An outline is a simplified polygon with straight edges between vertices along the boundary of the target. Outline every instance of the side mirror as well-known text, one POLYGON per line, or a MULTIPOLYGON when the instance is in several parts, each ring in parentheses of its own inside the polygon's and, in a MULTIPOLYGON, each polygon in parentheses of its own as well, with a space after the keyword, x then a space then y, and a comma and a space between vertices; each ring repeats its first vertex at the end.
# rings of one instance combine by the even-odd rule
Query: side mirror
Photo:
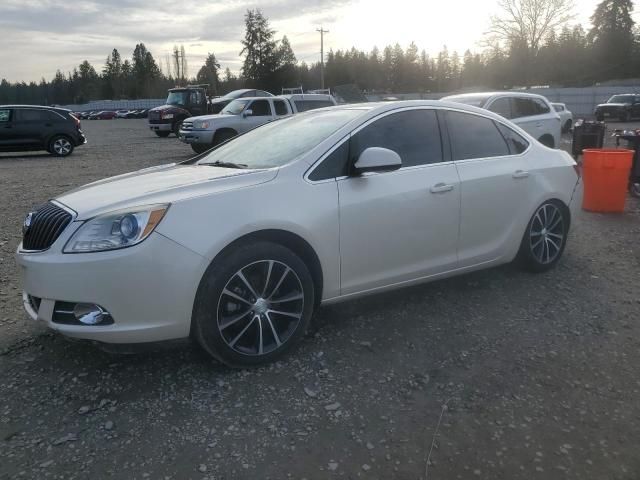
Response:
POLYGON ((253 111, 250 109, 248 109, 244 111, 242 115, 246 118, 246 117, 251 116, 253 115, 253 111))
POLYGON ((354 173, 358 175, 368 172, 380 172, 391 171, 399 169, 402 165, 401 157, 395 152, 389 149, 378 147, 370 147, 363 151, 354 165, 354 173))

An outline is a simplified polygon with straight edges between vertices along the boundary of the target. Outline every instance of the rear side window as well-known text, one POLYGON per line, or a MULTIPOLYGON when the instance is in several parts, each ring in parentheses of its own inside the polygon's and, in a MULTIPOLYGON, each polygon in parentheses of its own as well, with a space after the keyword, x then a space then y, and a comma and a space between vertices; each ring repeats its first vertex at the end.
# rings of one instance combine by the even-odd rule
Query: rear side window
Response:
POLYGON ((489 106, 488 110, 489 110, 508 119, 512 118, 511 106, 510 102, 508 98, 498 98, 489 106))
POLYGON ((298 100, 294 101, 297 111, 300 112, 321 108, 332 106, 335 106, 331 101, 325 100, 298 100))
POLYGON ((545 114, 550 112, 550 108, 548 104, 544 101, 541 99, 537 98, 533 98, 532 101, 534 103, 537 114, 545 114))
POLYGON ((451 144, 453 159, 458 160, 504 156, 510 154, 508 146, 505 140, 493 121, 484 117, 463 113, 447 111, 447 123, 451 144))
POLYGON ((528 147, 529 143, 526 139, 516 132, 510 128, 498 122, 497 125, 504 138, 507 142, 511 154, 519 154, 525 151, 528 147))
POLYGON ((546 102, 537 98, 525 98, 513 97, 512 102, 513 118, 517 118, 545 114, 550 112, 550 109, 546 102))
POLYGON ((49 121, 53 118, 49 116, 50 112, 41 110, 31 109, 20 109, 16 111, 16 119, 20 121, 49 121))
POLYGON ((10 110, 8 109, 0 109, 0 122, 8 122, 10 118, 10 110))
POLYGON ((288 110, 286 105, 284 101, 280 100, 274 100, 275 113, 278 116, 288 115, 288 110))
POLYGON ((316 181, 329 179, 348 175, 349 143, 349 141, 344 141, 340 146, 324 159, 320 165, 317 166, 309 176, 309 180, 316 181))
POLYGON ((443 162, 443 154, 439 126, 435 110, 409 110, 388 115, 381 118, 368 125, 353 136, 351 140, 350 157, 351 163, 355 163, 360 154, 368 147, 383 147, 394 151, 400 155, 403 167, 443 162))
POLYGON ((257 100, 252 103, 249 107, 252 111, 252 116, 271 116, 271 111, 268 100, 257 100))

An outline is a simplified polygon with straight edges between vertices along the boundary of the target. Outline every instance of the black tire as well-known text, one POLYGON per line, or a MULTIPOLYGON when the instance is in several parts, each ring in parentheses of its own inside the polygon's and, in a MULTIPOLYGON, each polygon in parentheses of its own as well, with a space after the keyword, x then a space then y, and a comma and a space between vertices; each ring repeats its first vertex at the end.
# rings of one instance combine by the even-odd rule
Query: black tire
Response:
POLYGON ((212 146, 216 146, 228 140, 237 136, 237 133, 232 131, 227 130, 227 131, 218 132, 214 135, 213 142, 212 146))
POLYGON ((255 241, 234 248, 212 263, 204 275, 198 288, 192 316, 192 334, 198 342, 210 355, 229 366, 238 368, 257 366, 276 360, 299 342, 307 330, 314 308, 314 284, 308 268, 298 256, 286 247, 266 241, 255 241), (247 283, 240 277, 239 272, 246 279, 247 283))
POLYGON ((59 157, 65 157, 71 155, 74 149, 74 144, 73 140, 69 137, 64 135, 56 135, 50 139, 48 144, 47 149, 52 155, 59 157))
POLYGON ((571 121, 570 119, 566 121, 563 128, 564 132, 566 133, 570 131, 572 126, 572 119, 571 121))
POLYGON ((172 127, 172 131, 175 135, 177 138, 179 135, 179 131, 182 126, 184 119, 180 119, 173 123, 172 127))
POLYGON ((563 203, 556 200, 549 200, 538 207, 529 221, 520 246, 516 259, 523 268, 535 273, 545 272, 554 267, 561 257, 565 249, 570 222, 570 215, 568 209, 563 203))
POLYGON ((539 142, 546 146, 550 148, 555 148, 555 143, 553 137, 549 135, 544 135, 538 139, 539 142))
POLYGON ((153 132, 159 137, 164 138, 165 138, 169 136, 171 132, 165 131, 157 131, 157 130, 153 132))
POLYGON ((205 152, 211 148, 213 147, 211 145, 201 144, 191 144, 192 149, 196 154, 200 154, 205 152))

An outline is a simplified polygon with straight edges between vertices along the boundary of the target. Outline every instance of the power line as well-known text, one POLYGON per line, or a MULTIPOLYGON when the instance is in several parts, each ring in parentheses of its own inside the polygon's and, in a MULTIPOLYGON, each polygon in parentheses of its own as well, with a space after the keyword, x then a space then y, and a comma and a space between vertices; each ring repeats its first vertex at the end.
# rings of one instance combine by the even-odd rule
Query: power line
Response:
POLYGON ((324 80, 324 55, 323 42, 323 38, 325 33, 329 33, 329 30, 324 30, 322 26, 321 27, 321 28, 315 30, 321 34, 321 89, 325 89, 324 80))

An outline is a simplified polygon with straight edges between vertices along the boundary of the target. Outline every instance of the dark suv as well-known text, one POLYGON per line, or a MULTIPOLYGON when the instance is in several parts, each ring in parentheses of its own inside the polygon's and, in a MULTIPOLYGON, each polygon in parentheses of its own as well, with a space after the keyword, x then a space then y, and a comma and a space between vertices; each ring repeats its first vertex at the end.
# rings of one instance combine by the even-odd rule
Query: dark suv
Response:
POLYGON ((627 122, 634 118, 640 117, 640 95, 634 94, 619 94, 611 97, 606 103, 597 105, 594 112, 597 120, 602 121, 608 119, 616 119, 623 122, 627 122))
POLYGON ((64 157, 70 155, 76 146, 86 143, 85 137, 80 128, 80 122, 69 110, 51 107, 19 105, 0 106, 0 152, 7 152, 45 150, 56 156, 64 157))

